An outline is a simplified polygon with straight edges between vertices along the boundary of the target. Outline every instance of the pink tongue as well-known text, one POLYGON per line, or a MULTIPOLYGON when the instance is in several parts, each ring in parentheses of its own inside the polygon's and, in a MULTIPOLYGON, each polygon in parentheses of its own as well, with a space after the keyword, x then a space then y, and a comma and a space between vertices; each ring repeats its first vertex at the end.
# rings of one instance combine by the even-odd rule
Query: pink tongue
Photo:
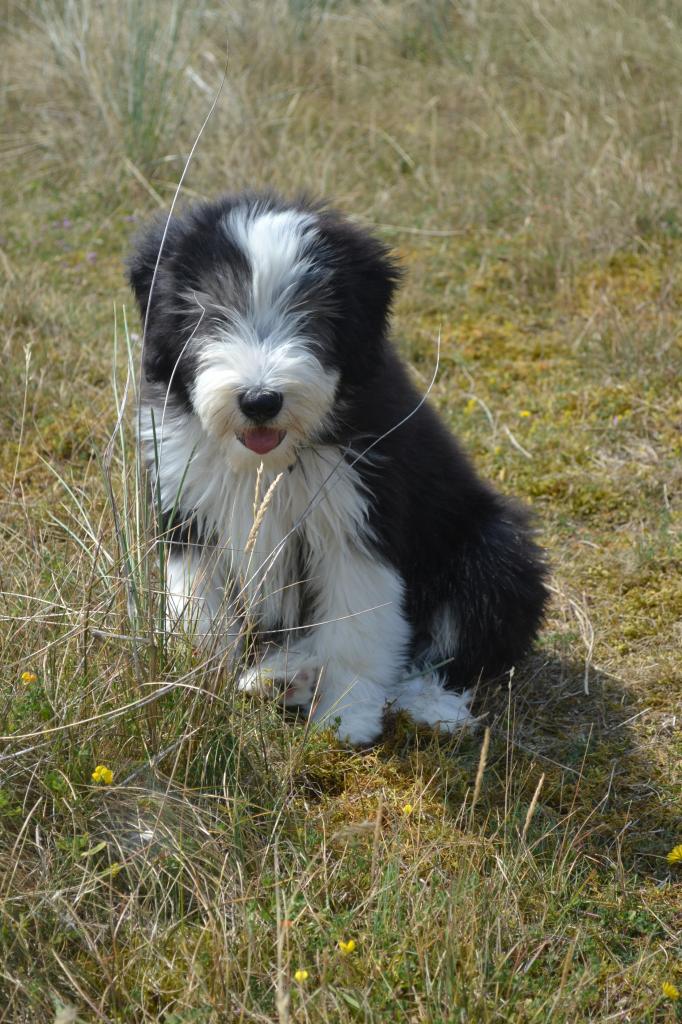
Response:
POLYGON ((265 454, 271 451, 280 443, 283 438, 283 432, 272 428, 254 428, 246 431, 241 439, 243 444, 252 451, 258 454, 265 454))

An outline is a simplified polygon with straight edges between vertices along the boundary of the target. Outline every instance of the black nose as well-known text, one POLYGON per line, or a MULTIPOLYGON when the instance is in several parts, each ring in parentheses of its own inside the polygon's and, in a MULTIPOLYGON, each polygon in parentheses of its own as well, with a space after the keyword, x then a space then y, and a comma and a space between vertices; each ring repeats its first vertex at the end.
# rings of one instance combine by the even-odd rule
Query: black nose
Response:
POLYGON ((241 394, 239 398, 239 406, 244 415, 257 422, 263 422, 275 417, 282 407, 283 403, 283 395, 279 392, 254 387, 241 394))

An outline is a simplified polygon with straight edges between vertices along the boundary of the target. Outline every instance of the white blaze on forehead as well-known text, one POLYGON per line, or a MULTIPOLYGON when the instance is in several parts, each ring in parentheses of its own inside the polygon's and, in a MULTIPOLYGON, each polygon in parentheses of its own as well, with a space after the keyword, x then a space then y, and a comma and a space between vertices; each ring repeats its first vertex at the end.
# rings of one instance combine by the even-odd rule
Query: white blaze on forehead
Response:
POLYGON ((296 285, 312 266, 312 259, 304 254, 314 233, 314 216, 296 210, 259 212, 258 208, 236 208, 224 218, 225 230, 247 257, 252 273, 250 313, 258 332, 269 332, 286 309, 289 300, 293 300, 296 285))
POLYGON ((309 322, 300 284, 317 263, 313 250, 316 232, 314 215, 293 210, 273 211, 260 206, 241 206, 222 217, 221 227, 232 243, 241 250, 250 270, 244 282, 247 302, 227 311, 227 316, 206 317, 206 333, 199 340, 191 397, 192 405, 206 433, 227 446, 225 454, 232 467, 248 468, 254 457, 239 441, 239 435, 249 423, 240 407, 239 396, 253 386, 282 393, 284 402, 273 426, 286 433, 285 441, 268 457, 271 464, 279 460, 289 465, 295 445, 313 440, 323 432, 334 405, 339 373, 321 363, 314 325, 309 322))

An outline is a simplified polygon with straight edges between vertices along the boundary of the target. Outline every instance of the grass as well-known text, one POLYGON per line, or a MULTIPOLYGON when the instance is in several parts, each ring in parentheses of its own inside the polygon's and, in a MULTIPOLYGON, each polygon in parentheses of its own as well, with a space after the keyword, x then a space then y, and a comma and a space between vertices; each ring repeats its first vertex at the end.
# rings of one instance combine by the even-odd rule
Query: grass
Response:
POLYGON ((665 857, 682 838, 680 792, 680 339, 682 227, 679 156, 682 19, 678 5, 666 1, 414 3, 398 0, 205 4, 131 0, 121 7, 87 0, 7 5, 1 81, 3 182, 0 269, 4 273, 0 474, 0 1022, 424 1021, 429 1022, 680 1021, 680 1002, 663 993, 664 982, 682 987, 680 870, 665 857), (139 332, 121 266, 137 224, 171 200, 189 149, 228 67, 222 92, 189 169, 181 199, 262 183, 327 195, 394 245, 408 273, 396 313, 396 336, 420 383, 430 380, 439 332, 443 365, 432 396, 486 476, 532 503, 554 570, 552 605, 537 651, 481 708, 489 728, 443 742, 399 719, 373 753, 342 751, 332 736, 283 721, 278 709, 237 696, 225 671, 159 631, 158 564, 135 462, 128 402, 121 429, 115 429, 129 371, 138 362, 139 332), (109 786, 90 777, 100 763, 115 773, 109 786))

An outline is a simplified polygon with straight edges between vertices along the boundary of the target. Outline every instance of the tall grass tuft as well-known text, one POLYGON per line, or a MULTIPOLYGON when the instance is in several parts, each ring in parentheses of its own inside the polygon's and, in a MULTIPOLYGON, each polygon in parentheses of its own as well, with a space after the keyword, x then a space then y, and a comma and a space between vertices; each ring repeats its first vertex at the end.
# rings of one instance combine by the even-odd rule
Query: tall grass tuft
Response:
POLYGON ((188 73, 188 54, 198 39, 204 16, 204 5, 175 0, 159 3, 152 0, 127 0, 115 7, 90 0, 38 0, 31 13, 29 32, 42 46, 71 106, 72 118, 85 118, 89 125, 78 140, 87 147, 90 160, 103 155, 102 148, 128 158, 143 175, 152 175, 158 171, 158 160, 167 155, 164 147, 167 139, 177 134, 192 86, 188 73))

